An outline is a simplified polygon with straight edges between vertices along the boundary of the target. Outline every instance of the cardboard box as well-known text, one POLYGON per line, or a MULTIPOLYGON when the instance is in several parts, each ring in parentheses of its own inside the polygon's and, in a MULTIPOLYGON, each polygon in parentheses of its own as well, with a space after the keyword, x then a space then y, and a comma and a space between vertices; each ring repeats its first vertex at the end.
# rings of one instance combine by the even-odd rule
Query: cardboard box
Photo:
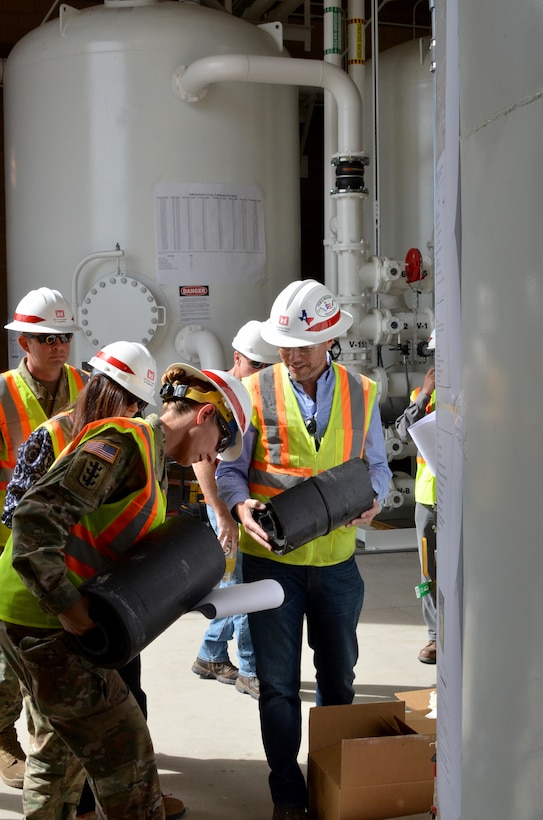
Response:
POLYGON ((434 753, 435 733, 420 734, 405 723, 405 703, 398 701, 340 706, 314 707, 310 710, 308 777, 309 803, 312 820, 384 820, 428 811, 432 804, 434 781, 432 757, 434 753))
POLYGON ((422 734, 431 733, 437 733, 436 720, 435 698, 436 688, 427 688, 429 689, 414 690, 394 693, 400 701, 404 702, 407 710, 405 719, 406 723, 418 732, 422 734))

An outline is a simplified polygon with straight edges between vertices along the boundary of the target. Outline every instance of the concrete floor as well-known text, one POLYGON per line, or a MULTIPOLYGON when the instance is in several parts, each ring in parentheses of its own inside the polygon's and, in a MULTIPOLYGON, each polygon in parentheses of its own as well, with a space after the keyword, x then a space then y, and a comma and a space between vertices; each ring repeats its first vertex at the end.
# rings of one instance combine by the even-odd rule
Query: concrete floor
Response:
MULTIPOLYGON (((188 807, 187 820, 271 820, 272 808, 267 782, 268 771, 261 743, 257 702, 230 686, 199 678, 190 671, 208 622, 199 612, 182 617, 142 653, 143 684, 148 696, 149 724, 155 747, 163 791, 181 797, 188 807)), ((394 692, 436 686, 436 666, 420 664, 417 653, 427 641, 419 602, 413 590, 419 580, 417 552, 388 552, 359 550, 357 559, 367 589, 359 628, 360 656, 357 667, 356 701, 394 700, 394 692)), ((309 709, 314 703, 315 686, 311 655, 305 651, 302 668, 302 690, 304 733, 306 738, 309 709)), ((0 820, 22 819, 21 792, 7 787, 0 780, 0 820)), ((301 763, 307 759, 307 743, 303 743, 300 755, 301 763)), ((24 747, 26 742, 25 729, 20 720, 19 733, 24 747)), ((237 663, 234 644, 231 649, 231 661, 237 663)), ((428 818, 427 813, 416 818, 428 818)))

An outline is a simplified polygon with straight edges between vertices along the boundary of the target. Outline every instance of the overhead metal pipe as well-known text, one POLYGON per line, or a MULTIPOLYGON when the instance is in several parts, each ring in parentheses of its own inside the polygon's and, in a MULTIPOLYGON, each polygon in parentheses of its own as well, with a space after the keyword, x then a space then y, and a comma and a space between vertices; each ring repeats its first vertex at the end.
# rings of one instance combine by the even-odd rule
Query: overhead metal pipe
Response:
POLYGON ((211 83, 233 81, 317 87, 326 89, 334 96, 338 109, 338 152, 342 154, 356 154, 361 152, 361 100, 357 87, 343 70, 324 61, 254 55, 232 54, 211 56, 196 60, 188 66, 181 66, 174 72, 171 83, 173 91, 184 101, 197 102, 205 96, 211 83))

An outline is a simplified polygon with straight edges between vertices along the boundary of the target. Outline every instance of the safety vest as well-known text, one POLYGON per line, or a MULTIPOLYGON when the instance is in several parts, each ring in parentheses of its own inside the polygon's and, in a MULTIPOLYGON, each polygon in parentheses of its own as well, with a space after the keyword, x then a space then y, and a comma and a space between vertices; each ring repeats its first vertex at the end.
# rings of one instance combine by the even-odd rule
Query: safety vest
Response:
MULTIPOLYGON (((154 470, 155 458, 154 429, 143 419, 114 418, 91 423, 84 428, 78 437, 61 452, 56 464, 89 439, 99 437, 100 433, 114 430, 133 437, 139 448, 146 477, 145 485, 121 500, 101 505, 98 509, 84 516, 71 529, 70 535, 62 550, 67 570, 67 577, 76 587, 115 560, 149 532, 164 522, 166 510, 166 493, 161 487, 154 470)), ((42 611, 36 597, 27 589, 18 573, 12 568, 12 539, 10 538, 0 559, 0 619, 32 627, 57 629, 61 627, 58 618, 42 611)))
MULTIPOLYGON (((307 431, 286 367, 280 364, 268 368, 244 381, 251 394, 253 402, 252 422, 259 434, 256 443, 248 475, 251 496, 266 503, 270 498, 308 478, 356 457, 362 458, 366 436, 377 391, 376 383, 364 376, 352 373, 345 368, 332 363, 335 375, 335 384, 328 426, 317 451, 313 437, 307 431)), ((283 556, 278 556, 259 545, 243 529, 240 536, 240 547, 243 552, 291 564, 320 566, 336 564, 345 560, 353 554, 356 544, 356 528, 342 527, 283 556)))
MULTIPOLYGON (((422 456, 417 452, 416 462, 417 466, 415 481, 415 501, 432 507, 436 502, 436 479, 422 456)), ((435 410, 436 400, 436 392, 434 390, 426 408, 426 413, 430 413, 435 410)), ((418 387, 412 393, 410 398, 411 402, 415 401, 422 388, 418 387)))
MULTIPOLYGON (((0 505, 3 510, 5 498, 5 491, 15 466, 18 448, 41 423, 47 420, 47 416, 34 393, 17 370, 11 370, 0 375, 0 505)), ((69 365, 64 365, 68 378, 70 403, 73 403, 84 385, 81 373, 69 365)), ((9 534, 9 529, 0 523, 0 546, 4 544, 9 534)))
POLYGON ((41 426, 47 429, 52 444, 55 460, 63 450, 67 447, 71 440, 72 420, 72 409, 58 414, 44 422, 41 426))

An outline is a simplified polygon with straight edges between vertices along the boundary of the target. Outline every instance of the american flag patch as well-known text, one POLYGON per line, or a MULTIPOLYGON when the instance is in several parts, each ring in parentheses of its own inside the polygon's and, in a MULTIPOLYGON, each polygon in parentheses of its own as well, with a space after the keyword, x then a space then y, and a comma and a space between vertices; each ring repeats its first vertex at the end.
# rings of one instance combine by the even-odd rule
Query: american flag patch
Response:
POLYGON ((109 463, 114 463, 121 447, 112 444, 108 442, 96 439, 94 439, 85 443, 82 449, 83 452, 92 453, 92 454, 101 458, 109 463))

